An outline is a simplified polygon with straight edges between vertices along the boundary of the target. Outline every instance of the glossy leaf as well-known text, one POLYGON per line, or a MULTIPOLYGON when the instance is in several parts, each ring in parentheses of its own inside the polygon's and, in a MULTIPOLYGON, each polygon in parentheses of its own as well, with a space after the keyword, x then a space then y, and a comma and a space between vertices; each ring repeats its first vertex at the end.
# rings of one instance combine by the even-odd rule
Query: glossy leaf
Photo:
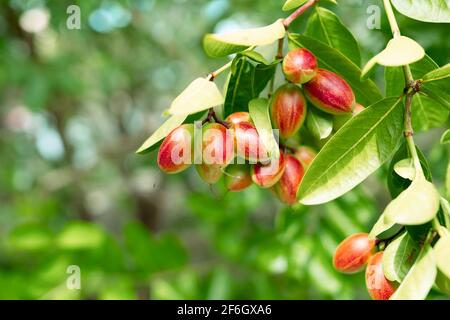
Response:
POLYGON ((436 215, 439 209, 440 196, 435 186, 431 182, 427 181, 422 172, 416 172, 416 176, 410 186, 404 191, 387 206, 384 212, 386 223, 395 223, 403 225, 418 225, 423 224, 433 219, 436 215))
POLYGON ((320 113, 317 111, 310 109, 307 115, 306 122, 306 126, 314 138, 319 139, 319 140, 327 138, 332 133, 333 127, 333 121, 332 117, 324 113, 320 113))
POLYGON ((376 84, 371 79, 362 81, 360 78, 361 70, 354 62, 335 49, 319 41, 309 37, 296 34, 289 34, 289 42, 291 48, 304 47, 313 52, 316 56, 321 67, 334 72, 342 76, 347 81, 354 91, 357 101, 362 104, 368 106, 378 101, 383 98, 376 84))
POLYGON ((427 244, 422 250, 414 264, 411 268, 401 284, 390 298, 392 300, 421 300, 425 299, 433 285, 437 273, 436 262, 432 248, 427 244))
POLYGON ((259 46, 271 44, 277 40, 283 38, 285 34, 285 28, 281 19, 268 26, 256 28, 240 30, 224 34, 207 34, 204 38, 203 43, 205 51, 210 57, 220 57, 242 51, 251 46, 259 46))
POLYGON ((372 228, 369 234, 369 238, 372 239, 386 239, 390 238, 399 232, 403 227, 402 225, 396 224, 392 222, 386 222, 384 214, 382 214, 372 228))
POLYGON ((375 56, 369 60, 362 70, 361 77, 364 77, 377 63, 381 65, 388 66, 401 66, 410 64, 420 60, 425 56, 425 52, 423 48, 414 40, 404 36, 395 37, 389 41, 385 49, 375 56))
POLYGON ((442 235, 433 248, 435 253, 437 265, 441 272, 443 272, 450 279, 450 234, 448 230, 442 227, 441 231, 442 235))
POLYGON ((450 64, 447 64, 447 65, 432 71, 423 76, 423 82, 427 82, 436 81, 442 80, 447 78, 450 77, 450 64))
POLYGON ((154 145, 163 139, 173 130, 177 127, 182 124, 187 117, 187 115, 174 115, 169 118, 149 137, 141 146, 135 153, 143 154, 150 151, 154 145))
POLYGON ((405 277, 412 266, 418 253, 420 249, 416 242, 409 236, 407 232, 405 232, 398 237, 387 246, 384 252, 383 257, 383 271, 385 275, 388 280, 393 281, 401 282, 405 277))
POLYGON ((445 144, 450 143, 450 129, 447 129, 442 135, 440 141, 441 144, 445 144))
POLYGON ((308 1, 309 0, 286 0, 282 8, 283 11, 289 11, 295 9, 299 7, 308 1))
POLYGON ((397 98, 386 98, 367 108, 347 122, 325 145, 319 153, 304 176, 298 195, 301 202, 305 204, 318 204, 333 200, 350 190, 361 182, 377 169, 392 156, 402 138, 402 128, 403 110, 401 100, 397 98))
POLYGON ((330 10, 320 7, 316 7, 314 13, 308 20, 305 32, 305 35, 316 39, 339 51, 358 66, 360 65, 361 59, 359 47, 357 42, 351 32, 345 27, 337 16, 330 10))
POLYGON ((450 23, 450 7, 448 1, 444 0, 413 0, 415 1, 407 0, 392 0, 391 2, 397 10, 402 14, 410 18, 426 22, 439 23, 450 23))
POLYGON ((257 131, 265 147, 268 152, 269 157, 275 159, 279 159, 279 149, 278 144, 274 136, 271 124, 269 113, 269 101, 266 99, 257 98, 259 99, 254 99, 249 102, 249 110, 250 116, 254 123, 257 131))

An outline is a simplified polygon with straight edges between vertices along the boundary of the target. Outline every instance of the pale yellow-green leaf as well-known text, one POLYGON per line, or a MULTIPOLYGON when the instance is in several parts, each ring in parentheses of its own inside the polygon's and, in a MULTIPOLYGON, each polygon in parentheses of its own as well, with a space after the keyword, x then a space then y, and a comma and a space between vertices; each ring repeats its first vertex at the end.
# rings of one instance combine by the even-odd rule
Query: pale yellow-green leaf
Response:
POLYGON ((401 282, 407 274, 413 263, 417 254, 419 251, 419 247, 413 239, 409 235, 406 231, 389 244, 384 251, 382 262, 383 270, 385 276, 388 280, 393 281, 401 282))
POLYGON ((405 179, 413 180, 415 175, 415 170, 413 160, 410 158, 406 159, 404 159, 398 162, 394 165, 394 171, 400 176, 405 179))
POLYGON ((174 115, 169 118, 148 138, 136 152, 137 153, 143 153, 161 140, 165 138, 170 132, 180 125, 181 125, 188 115, 174 115))
POLYGON ((450 234, 448 230, 443 227, 441 229, 442 236, 437 242, 434 247, 435 257, 436 255, 436 261, 437 265, 441 272, 443 272, 450 279, 450 234))
POLYGON ((377 63, 381 65, 392 67, 405 65, 413 63, 420 60, 425 56, 425 52, 421 45, 412 39, 404 36, 397 36, 390 40, 387 45, 385 49, 368 61, 362 71, 362 77, 364 77, 377 63))
POLYGON ((439 209, 440 201, 440 196, 435 186, 426 179, 422 172, 419 172, 416 176, 410 186, 404 191, 387 206, 384 212, 385 223, 387 224, 394 223, 404 225, 418 225, 423 224, 433 219, 436 215, 439 209))
POLYGON ((425 299, 433 285, 437 273, 436 262, 433 250, 428 244, 422 250, 422 251, 403 281, 389 300, 421 300, 425 299))
POLYGON ((369 234, 369 239, 386 239, 391 237, 397 233, 402 227, 402 226, 396 224, 391 222, 386 222, 385 219, 384 215, 382 214, 372 228, 369 234))
POLYGON ((203 78, 197 78, 178 96, 175 99, 168 110, 171 115, 187 115, 192 114, 223 104, 224 100, 223 95, 217 87, 215 83, 203 78))
POLYGON ((282 8, 283 11, 289 11, 295 9, 299 7, 308 1, 309 0, 287 0, 284 4, 282 8))

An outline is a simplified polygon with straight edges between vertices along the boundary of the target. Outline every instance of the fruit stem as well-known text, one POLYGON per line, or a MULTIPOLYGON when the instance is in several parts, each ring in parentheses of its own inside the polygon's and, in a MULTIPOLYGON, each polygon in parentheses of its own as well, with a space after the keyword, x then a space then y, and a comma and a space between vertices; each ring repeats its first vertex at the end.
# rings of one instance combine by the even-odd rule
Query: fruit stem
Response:
POLYGON ((293 154, 296 152, 296 149, 287 145, 280 143, 279 144, 280 149, 282 149, 286 154, 286 151, 288 151, 293 154))
POLYGON ((213 120, 217 123, 218 123, 224 126, 228 129, 229 129, 229 124, 226 122, 219 119, 216 114, 213 108, 210 108, 208 111, 207 117, 202 121, 202 125, 206 124, 204 123, 210 123, 212 119, 213 120))
POLYGON ((310 0, 300 7, 289 16, 283 20, 283 24, 286 30, 288 29, 291 23, 301 15, 309 8, 315 4, 319 0, 310 0))
POLYGON ((209 81, 214 81, 215 78, 220 74, 225 71, 232 66, 232 61, 231 61, 216 70, 210 73, 206 78, 209 81))

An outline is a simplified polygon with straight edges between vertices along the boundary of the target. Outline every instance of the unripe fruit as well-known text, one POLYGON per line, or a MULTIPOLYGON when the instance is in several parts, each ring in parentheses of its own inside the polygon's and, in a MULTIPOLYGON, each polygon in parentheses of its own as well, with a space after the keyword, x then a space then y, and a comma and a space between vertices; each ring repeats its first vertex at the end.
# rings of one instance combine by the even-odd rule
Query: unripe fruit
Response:
POLYGON ((233 126, 235 139, 235 145, 236 155, 241 158, 248 160, 253 163, 262 162, 268 162, 268 157, 267 152, 257 131, 254 125, 249 122, 243 121, 238 123, 233 126))
POLYGON ((382 264, 383 252, 378 252, 370 258, 366 270, 365 276, 366 282, 366 286, 370 295, 372 299, 377 300, 388 300, 396 290, 394 283, 386 279, 383 272, 382 264))
POLYGON ((228 191, 234 192, 238 192, 244 190, 252 184, 252 180, 250 172, 250 168, 248 165, 234 164, 230 164, 225 170, 224 178, 226 187, 228 191))
POLYGON ((375 241, 369 239, 367 233, 357 233, 348 237, 340 243, 336 250, 334 254, 333 260, 333 264, 336 270, 345 273, 354 273, 362 270, 365 265, 372 254, 375 248, 375 241))
POLYGON ((294 155, 301 163, 304 169, 306 170, 314 159, 316 157, 317 153, 311 148, 307 146, 300 146, 297 150, 294 155))
POLYGON ((188 168, 192 164, 193 158, 193 148, 194 124, 185 124, 176 128, 172 131, 169 134, 164 140, 160 146, 157 158, 158 165, 165 173, 172 174, 178 173, 188 168))
POLYGON ((351 88, 343 78, 336 74, 330 71, 322 69, 319 69, 316 77, 304 85, 304 91, 309 101, 315 106, 323 111, 331 114, 338 115, 352 112, 355 102, 355 97, 351 88))
POLYGON ((210 123, 203 126, 202 131, 202 163, 197 165, 196 166, 197 171, 201 177, 206 182, 211 184, 215 183, 220 179, 223 169, 234 159, 234 141, 232 133, 224 125, 217 123, 210 123))
POLYGON ((282 176, 278 182, 273 188, 275 193, 280 200, 288 205, 292 205, 297 203, 297 192, 304 174, 304 170, 302 165, 298 159, 291 155, 285 155, 285 168, 284 172, 282 176))
POLYGON ((230 125, 234 125, 239 123, 242 122, 247 122, 252 123, 250 116, 251 115, 247 112, 237 112, 230 114, 225 120, 225 122, 229 123, 230 125))
POLYGON ((273 96, 270 107, 270 110, 273 126, 279 129, 280 137, 286 139, 297 133, 306 118, 307 104, 301 90, 298 86, 291 84, 286 84, 277 89, 273 96))
POLYGON ((313 53, 306 49, 302 48, 298 48, 291 51, 286 55, 283 61, 283 71, 287 80, 291 82, 296 83, 302 84, 307 82, 314 78, 317 73, 318 68, 317 64, 317 60, 313 53))
POLYGON ((285 168, 285 157, 280 151, 280 155, 279 159, 272 160, 269 164, 263 164, 259 163, 254 165, 252 169, 252 178, 253 182, 263 188, 269 188, 276 184, 280 179, 284 172, 285 168))

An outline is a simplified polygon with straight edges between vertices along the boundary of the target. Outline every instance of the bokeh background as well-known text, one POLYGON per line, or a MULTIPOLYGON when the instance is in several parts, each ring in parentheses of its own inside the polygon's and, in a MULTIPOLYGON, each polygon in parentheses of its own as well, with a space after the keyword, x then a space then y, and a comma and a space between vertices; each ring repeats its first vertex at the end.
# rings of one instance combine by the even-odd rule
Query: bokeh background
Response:
MULTIPOLYGON (((202 182, 193 169, 175 176, 163 175, 155 163, 156 154, 136 155, 135 150, 163 121, 161 115, 175 96, 193 79, 221 66, 227 59, 212 60, 203 53, 201 42, 204 33, 268 24, 287 13, 281 12, 282 0, 97 0, 1 0, 0 5, 0 299, 361 299, 367 299, 363 274, 348 276, 340 275, 332 269, 331 257, 336 245, 351 233, 368 231, 389 199, 384 180, 386 168, 380 170, 362 185, 338 200, 322 206, 285 208, 267 191, 253 187, 240 194, 227 194, 221 185, 211 187, 202 182), (70 30, 66 27, 67 7, 73 3, 81 8, 81 30, 70 30), (67 268, 72 265, 80 266, 81 274, 81 290, 69 290, 66 285, 67 268)), ((360 43, 364 61, 381 49, 389 38, 389 32, 380 1, 341 0, 339 7, 326 5, 339 15, 360 43), (381 12, 381 30, 369 30, 366 26, 369 5, 379 5, 381 12)), ((422 44, 433 59, 441 65, 450 61, 450 35, 445 25, 422 23, 398 16, 402 31, 422 44)), ((435 181, 442 187, 449 152, 437 143, 442 130, 433 130, 417 140, 430 161, 435 181)), ((300 33, 306 19, 299 19, 291 28, 300 33)), ((382 71, 380 67, 376 79, 382 87, 382 71)), ((431 298, 441 297, 436 291, 431 298)))

